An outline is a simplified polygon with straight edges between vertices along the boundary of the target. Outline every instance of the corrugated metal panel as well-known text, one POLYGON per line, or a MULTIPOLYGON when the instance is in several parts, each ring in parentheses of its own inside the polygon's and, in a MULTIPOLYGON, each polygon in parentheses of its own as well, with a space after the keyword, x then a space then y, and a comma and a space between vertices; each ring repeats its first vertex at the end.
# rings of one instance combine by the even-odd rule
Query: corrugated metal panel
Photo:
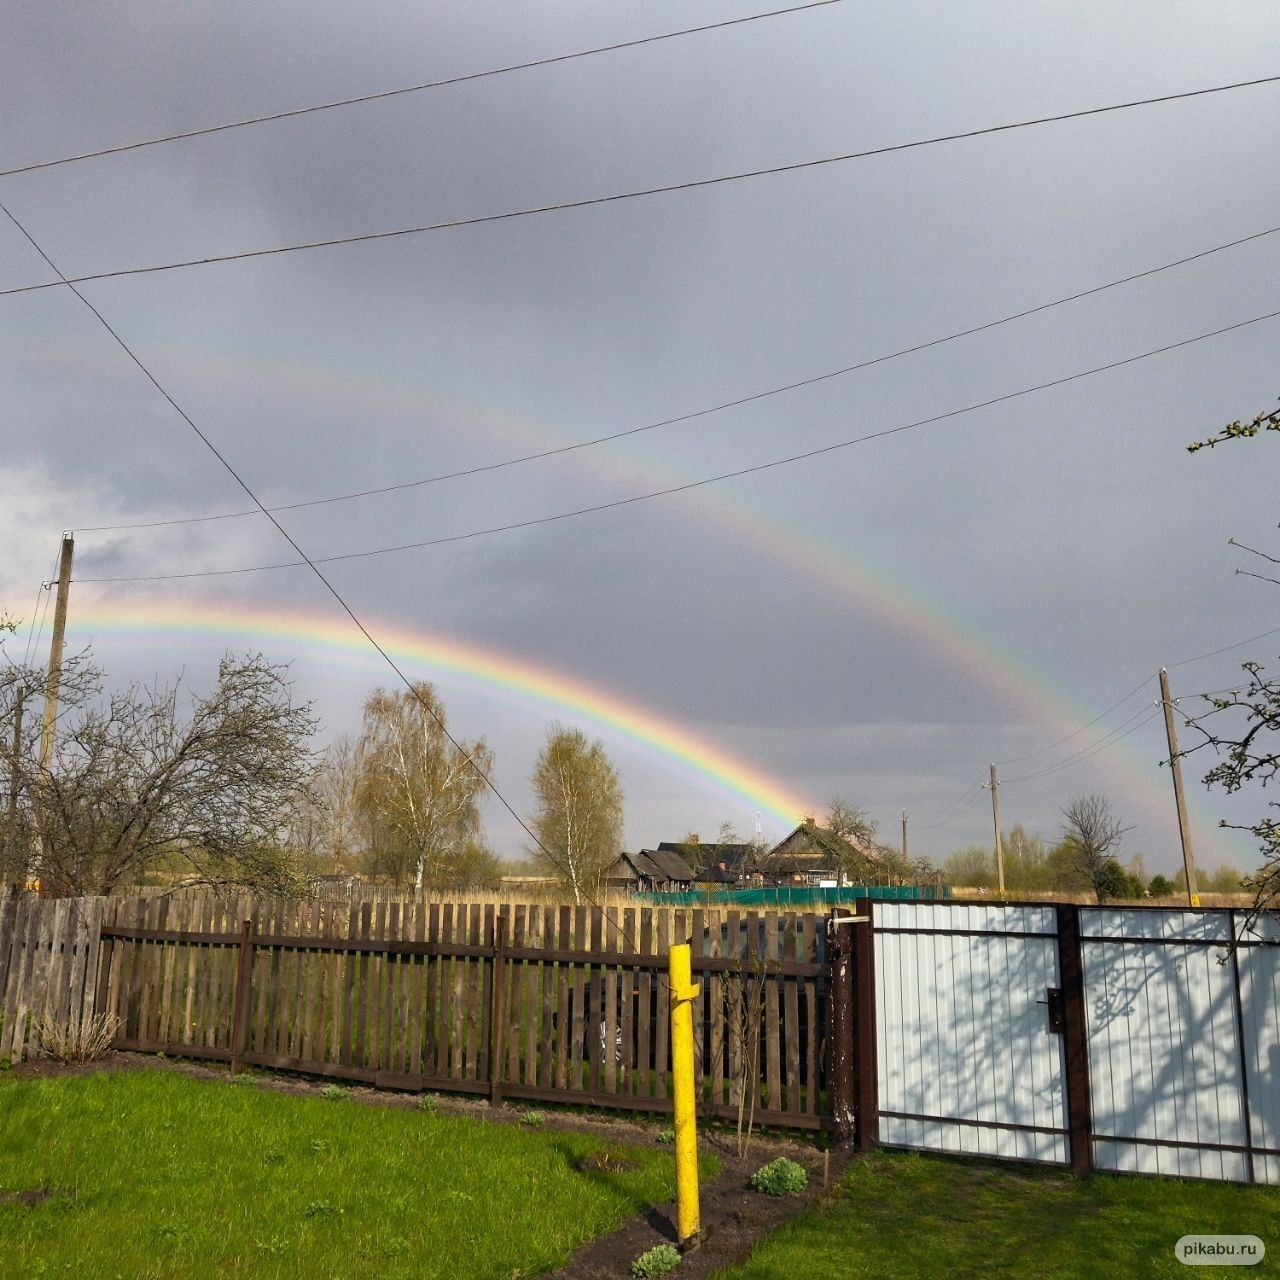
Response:
MULTIPOLYGON (((1246 1058, 1251 1136, 1254 1145, 1280 1150, 1280 946, 1244 946, 1238 952, 1241 987, 1241 1003, 1246 1058)), ((1254 1156, 1255 1180, 1280 1186, 1280 1156, 1254 1156)), ((1262 918, 1251 936, 1270 943, 1280 943, 1280 925, 1270 918, 1262 918)))
POLYGON ((1135 1140, 1238 1145, 1245 1144, 1239 1045, 1232 968, 1220 962, 1225 949, 1203 943, 1228 942, 1229 924, 1227 914, 1095 908, 1080 911, 1092 1093, 1095 1163, 1098 1168, 1230 1180, 1248 1180, 1246 1156, 1194 1146, 1173 1147, 1152 1145, 1135 1140))
POLYGON ((994 1126, 1029 1126, 1058 1130, 1066 1128, 1061 1038, 1047 1030, 1045 988, 1058 985, 1055 912, 1052 907, 1002 907, 995 904, 877 903, 876 940, 880 1140, 883 1144, 1064 1163, 1068 1157, 1065 1135, 994 1126), (954 930, 985 932, 995 936, 955 936, 954 930), (1050 935, 1030 938, 1004 936, 1024 932, 1050 935))

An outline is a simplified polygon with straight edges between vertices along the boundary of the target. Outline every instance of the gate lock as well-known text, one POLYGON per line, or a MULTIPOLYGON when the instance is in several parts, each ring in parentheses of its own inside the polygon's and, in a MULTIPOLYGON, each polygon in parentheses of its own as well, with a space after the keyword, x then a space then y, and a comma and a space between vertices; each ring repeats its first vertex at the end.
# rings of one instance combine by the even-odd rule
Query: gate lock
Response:
POLYGON ((1047 1006, 1048 1024, 1048 1032, 1059 1034, 1064 1033, 1065 1025, 1065 1004, 1061 988, 1047 987, 1046 992, 1046 999, 1036 1002, 1047 1006))

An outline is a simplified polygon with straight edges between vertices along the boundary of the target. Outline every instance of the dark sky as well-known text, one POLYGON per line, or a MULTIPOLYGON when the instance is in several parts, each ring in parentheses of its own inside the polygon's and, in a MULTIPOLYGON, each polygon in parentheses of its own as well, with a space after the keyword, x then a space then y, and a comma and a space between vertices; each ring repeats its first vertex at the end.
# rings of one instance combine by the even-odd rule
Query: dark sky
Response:
MULTIPOLYGON (((1227 539, 1274 543, 1274 450, 1266 440, 1190 456, 1185 443, 1276 403, 1274 319, 1037 393, 796 463, 552 524, 331 566, 334 585, 377 624, 483 654, 487 677, 413 660, 411 676, 437 681, 457 732, 489 738, 500 784, 523 812, 534 755, 552 718, 603 737, 623 776, 633 846, 761 819, 767 834, 840 793, 868 807, 893 836, 902 806, 912 813, 912 848, 937 855, 990 835, 990 805, 976 784, 1002 762, 1002 816, 1053 837, 1071 797, 1100 790, 1133 827, 1125 848, 1168 870, 1179 858, 1154 680, 1083 732, 1055 746, 1160 668, 1278 627, 1274 589, 1234 572, 1252 565, 1227 539), (647 744, 589 705, 605 696, 665 724, 666 746, 647 744), (766 779, 773 802, 722 783, 676 748, 730 756, 729 772, 766 779), (491 673, 505 661, 539 672, 544 692, 504 690, 491 673), (572 706, 553 691, 569 679, 588 691, 572 706)), ((641 427, 895 352, 1279 226, 1275 84, 683 192, 391 240, 91 283, 83 291, 267 503, 288 503, 440 475, 641 427)), ((393 99, 0 178, 0 198, 66 274, 84 274, 470 217, 704 178, 1274 74, 1275 7, 1159 4, 869 6, 845 3, 393 99)), ((160 636, 142 622, 151 601, 197 618, 285 611, 337 628, 342 616, 306 570, 98 585, 89 579, 205 571, 295 558, 262 517, 110 533, 88 527, 244 510, 236 485, 68 290, 0 296, 0 604, 27 620, 64 528, 78 529, 72 627, 116 677, 210 678, 221 650, 255 645, 286 661, 332 733, 354 728, 363 693, 387 678, 372 661, 246 627, 160 636), (131 632, 102 624, 114 611, 137 620, 131 632)), ((757 13, 742 4, 174 5, 11 5, 0 42, 0 168, 757 13)), ((912 423, 1172 344, 1276 310, 1280 233, 973 336, 746 405, 525 465, 279 516, 316 557, 435 539, 635 497, 912 423)), ((1253 852, 1215 826, 1255 810, 1204 794, 1191 764, 1200 861, 1251 864, 1253 852)), ((1245 658, 1276 659, 1273 638, 1173 670, 1175 694, 1227 686, 1245 658)), ((52 276, 14 227, 0 218, 0 287, 52 276)), ((520 853, 519 831, 492 803, 489 832, 500 852, 520 853)))

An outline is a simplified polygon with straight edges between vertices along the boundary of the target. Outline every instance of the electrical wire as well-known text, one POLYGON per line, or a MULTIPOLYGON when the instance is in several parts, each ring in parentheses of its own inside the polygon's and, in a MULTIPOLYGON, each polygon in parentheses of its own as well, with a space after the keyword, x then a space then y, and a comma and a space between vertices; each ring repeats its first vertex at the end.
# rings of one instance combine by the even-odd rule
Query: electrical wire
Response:
POLYGON ((392 239, 572 210, 594 207, 800 171, 995 134, 1280 82, 1280 75, 1275 75, 972 129, 835 155, 638 189, 377 232, 368 232, 138 267, 91 273, 42 283, 0 289, 0 297, 105 280, 174 271, 184 269, 392 239))
POLYGON ((946 806, 938 820, 927 824, 920 824, 920 829, 931 830, 947 825, 956 820, 964 813, 968 811, 982 794, 984 783, 978 782, 971 785, 957 800, 946 806))
POLYGON ((1168 664, 1166 669, 1171 669, 1191 664, 1222 654, 1280 633, 1280 628, 1275 628, 1255 636, 1215 650, 1176 662, 1168 664))
MULTIPOLYGON (((247 496, 262 509, 280 534, 309 567, 341 609, 435 723, 444 737, 502 805, 550 864, 573 879, 568 869, 551 852, 519 814, 490 776, 461 745, 450 732, 444 720, 419 692, 414 684, 369 630, 352 607, 292 536, 263 506, 254 491, 230 462, 218 449, 98 310, 81 292, 68 282, 70 289, 90 311, 125 354, 180 417, 247 496)), ((21 223, 4 204, 0 202, 0 212, 4 213, 55 273, 60 274, 59 269, 21 223)), ((597 908, 629 945, 635 943, 606 909, 583 891, 583 896, 597 908)))
POLYGON ((811 0, 811 2, 639 38, 392 89, 373 92, 360 95, 116 145, 0 170, 0 178, 33 172, 258 125, 409 95, 624 50, 829 6, 843 0, 811 0))
POLYGON ((1027 775, 1001 780, 1001 785, 1009 785, 1043 777, 1080 763, 1145 726, 1155 716, 1161 713, 1161 704, 1157 703, 1154 708, 1143 708, 1095 743, 1076 752, 1071 756, 1044 769, 1027 775), (1144 717, 1136 724, 1131 723, 1140 716, 1144 717))
POLYGON ((1093 719, 1054 742, 1037 750, 1020 756, 1007 758, 996 763, 1003 765, 1019 762, 1038 756, 1063 744, 1095 725, 1146 687, 1156 677, 1148 675, 1133 689, 1093 719))
MULTIPOLYGON (((638 504, 736 478, 756 474, 836 452, 863 443, 931 425, 1121 367, 1280 316, 1278 310, 1138 354, 952 410, 829 445, 650 492, 554 514, 435 538, 368 550, 300 560, 234 568, 151 575, 126 575, 75 579, 84 583, 110 583, 175 580, 235 575, 351 561, 451 544, 545 525, 638 504)), ((262 507, 263 514, 276 523, 268 508, 262 507)))
MULTIPOLYGON (((1280 232, 1280 225, 1151 268, 937 338, 827 372, 661 420, 579 442, 420 479, 274 506, 267 510, 278 513, 378 496, 491 472, 589 448, 702 417, 814 385, 964 338, 1157 274, 1280 232)), ((100 526, 77 526, 81 532, 127 531, 261 516, 256 508, 208 515, 100 526)))
MULTIPOLYGON (((30 661, 33 648, 36 623, 48 579, 38 586, 27 630, 27 638, 24 650, 23 665, 27 666, 30 661)), ((57 560, 55 557, 54 566, 52 572, 56 572, 57 560)))

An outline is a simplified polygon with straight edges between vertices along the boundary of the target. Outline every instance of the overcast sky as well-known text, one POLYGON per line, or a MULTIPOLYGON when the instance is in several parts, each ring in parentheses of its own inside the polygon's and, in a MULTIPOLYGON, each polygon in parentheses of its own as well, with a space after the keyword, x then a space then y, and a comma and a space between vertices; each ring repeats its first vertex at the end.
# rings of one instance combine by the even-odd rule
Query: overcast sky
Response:
MULTIPOLYGON (((1053 837, 1072 796, 1102 791, 1132 828, 1125 849, 1170 872, 1180 859, 1154 679, 1094 726, 1055 746, 1159 669, 1278 627, 1275 589, 1234 572, 1253 565, 1227 538, 1275 547, 1275 449, 1265 440, 1190 456, 1185 443, 1276 404, 1278 319, 1047 390, 782 467, 557 523, 330 566, 333 583, 362 616, 604 694, 737 761, 814 811, 839 794, 869 808, 893 841, 906 806, 914 851, 936 855, 991 836, 986 767, 1000 761, 1002 817, 1053 837)), ((83 292, 267 504, 290 503, 472 468, 684 415, 921 344, 1278 226, 1277 84, 669 194, 383 241, 90 283, 83 292)), ((383 101, 1 178, 0 199, 68 276, 460 219, 712 177, 1275 74, 1278 18, 1273 4, 868 5, 843 3, 383 101)), ((0 169, 764 11, 738 3, 334 4, 114 1, 8 5, 0 34, 0 169)), ((434 539, 639 496, 919 421, 1276 311, 1280 233, 1013 323, 784 394, 557 457, 392 494, 280 514, 283 525, 315 557, 434 539)), ((244 510, 245 495, 74 296, 60 288, 0 297, 0 604, 28 622, 64 530, 244 510)), ((281 609, 342 626, 341 612, 305 568, 141 584, 89 580, 252 566, 295 558, 262 517, 130 532, 78 532, 71 632, 118 679, 185 676, 207 686, 221 650, 255 644, 293 667, 331 734, 354 729, 366 690, 394 679, 372 660, 212 627, 199 639, 104 629, 79 620, 148 606, 253 617, 281 609)), ((780 836, 787 818, 584 711, 417 662, 408 674, 437 682, 456 732, 489 739, 501 788, 526 813, 529 769, 552 718, 603 737, 622 774, 632 847, 732 823, 780 836)), ((1258 811, 1205 793, 1190 765, 1199 862, 1253 865, 1253 849, 1215 826, 1258 811)), ((1227 686, 1245 658, 1275 661, 1280 636, 1171 670, 1176 695, 1227 686)), ((0 216, 0 288, 54 278, 17 230, 0 216)), ((494 801, 485 810, 495 848, 518 856, 522 836, 494 801)))

